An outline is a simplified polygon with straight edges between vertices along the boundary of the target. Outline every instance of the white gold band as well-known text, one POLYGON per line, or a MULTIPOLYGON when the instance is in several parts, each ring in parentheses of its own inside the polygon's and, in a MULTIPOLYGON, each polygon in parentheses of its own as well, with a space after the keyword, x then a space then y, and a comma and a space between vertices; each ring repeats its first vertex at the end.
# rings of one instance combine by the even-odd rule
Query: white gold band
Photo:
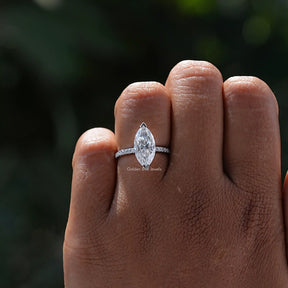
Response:
MULTIPOLYGON (((122 149, 115 153, 115 158, 117 158, 121 156, 132 154, 135 154, 136 150, 136 148, 132 147, 130 148, 128 148, 122 149)), ((168 154, 170 153, 170 149, 166 147, 156 146, 155 152, 168 153, 168 154)))

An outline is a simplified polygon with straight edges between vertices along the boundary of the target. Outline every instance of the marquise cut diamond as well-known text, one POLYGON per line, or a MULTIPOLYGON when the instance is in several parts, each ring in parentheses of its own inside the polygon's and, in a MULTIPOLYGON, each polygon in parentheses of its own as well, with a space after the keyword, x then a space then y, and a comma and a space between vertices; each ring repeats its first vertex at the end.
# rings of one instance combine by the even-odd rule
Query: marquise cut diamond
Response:
POLYGON ((137 132, 135 136, 134 143, 135 155, 137 159, 140 164, 144 169, 148 169, 154 158, 156 150, 156 147, 154 137, 150 130, 148 129, 146 124, 143 122, 137 132))

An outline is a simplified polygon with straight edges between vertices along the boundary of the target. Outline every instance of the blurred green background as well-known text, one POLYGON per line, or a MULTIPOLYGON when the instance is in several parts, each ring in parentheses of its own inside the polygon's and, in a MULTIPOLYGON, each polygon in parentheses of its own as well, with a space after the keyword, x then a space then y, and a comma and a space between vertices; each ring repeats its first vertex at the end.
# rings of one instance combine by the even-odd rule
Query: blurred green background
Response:
POLYGON ((113 129, 113 105, 119 94, 128 84, 135 81, 156 80, 163 83, 171 68, 179 61, 185 59, 203 59, 211 62, 222 71, 224 79, 234 75, 256 75, 268 83, 276 94, 280 107, 280 119, 282 138, 282 171, 287 170, 288 100, 288 0, 228 0, 95 0, 55 0, 13 1, 1 1, 0 10, 0 132, 0 287, 63 287, 62 256, 62 244, 69 204, 72 154, 76 140, 85 130, 99 125, 113 129))

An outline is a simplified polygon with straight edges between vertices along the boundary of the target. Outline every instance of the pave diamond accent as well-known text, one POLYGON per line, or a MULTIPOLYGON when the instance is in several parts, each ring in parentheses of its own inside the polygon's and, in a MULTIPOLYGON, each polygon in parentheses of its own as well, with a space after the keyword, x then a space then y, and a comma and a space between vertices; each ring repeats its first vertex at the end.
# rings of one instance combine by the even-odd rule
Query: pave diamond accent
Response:
POLYGON ((143 122, 137 132, 135 136, 134 143, 135 155, 137 159, 141 166, 145 169, 149 169, 149 167, 153 160, 155 156, 156 150, 155 140, 153 135, 149 129, 148 129, 146 124, 143 122))
POLYGON ((117 158, 124 155, 134 154, 135 152, 135 148, 125 148, 127 149, 122 149, 118 151, 115 155, 115 158, 117 158))

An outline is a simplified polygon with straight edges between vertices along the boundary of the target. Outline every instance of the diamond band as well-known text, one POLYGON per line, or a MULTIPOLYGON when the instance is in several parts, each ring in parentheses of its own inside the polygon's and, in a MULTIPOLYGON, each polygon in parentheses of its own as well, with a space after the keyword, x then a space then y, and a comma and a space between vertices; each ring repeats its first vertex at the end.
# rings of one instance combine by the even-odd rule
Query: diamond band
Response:
MULTIPOLYGON (((133 148, 128 148, 119 150, 116 154, 115 152, 115 158, 117 158, 121 156, 132 154, 133 154, 137 151, 136 150, 133 146, 133 148)), ((169 148, 165 147, 156 146, 155 149, 156 149, 155 153, 156 152, 168 153, 169 155, 170 151, 169 148)))
POLYGON ((134 147, 122 149, 118 151, 115 155, 115 158, 122 156, 131 154, 135 154, 136 158, 142 167, 147 171, 154 158, 156 152, 165 153, 170 153, 170 152, 169 148, 165 147, 156 146, 155 143, 154 137, 150 130, 148 129, 147 125, 143 122, 137 132, 135 136, 134 143, 134 147))

